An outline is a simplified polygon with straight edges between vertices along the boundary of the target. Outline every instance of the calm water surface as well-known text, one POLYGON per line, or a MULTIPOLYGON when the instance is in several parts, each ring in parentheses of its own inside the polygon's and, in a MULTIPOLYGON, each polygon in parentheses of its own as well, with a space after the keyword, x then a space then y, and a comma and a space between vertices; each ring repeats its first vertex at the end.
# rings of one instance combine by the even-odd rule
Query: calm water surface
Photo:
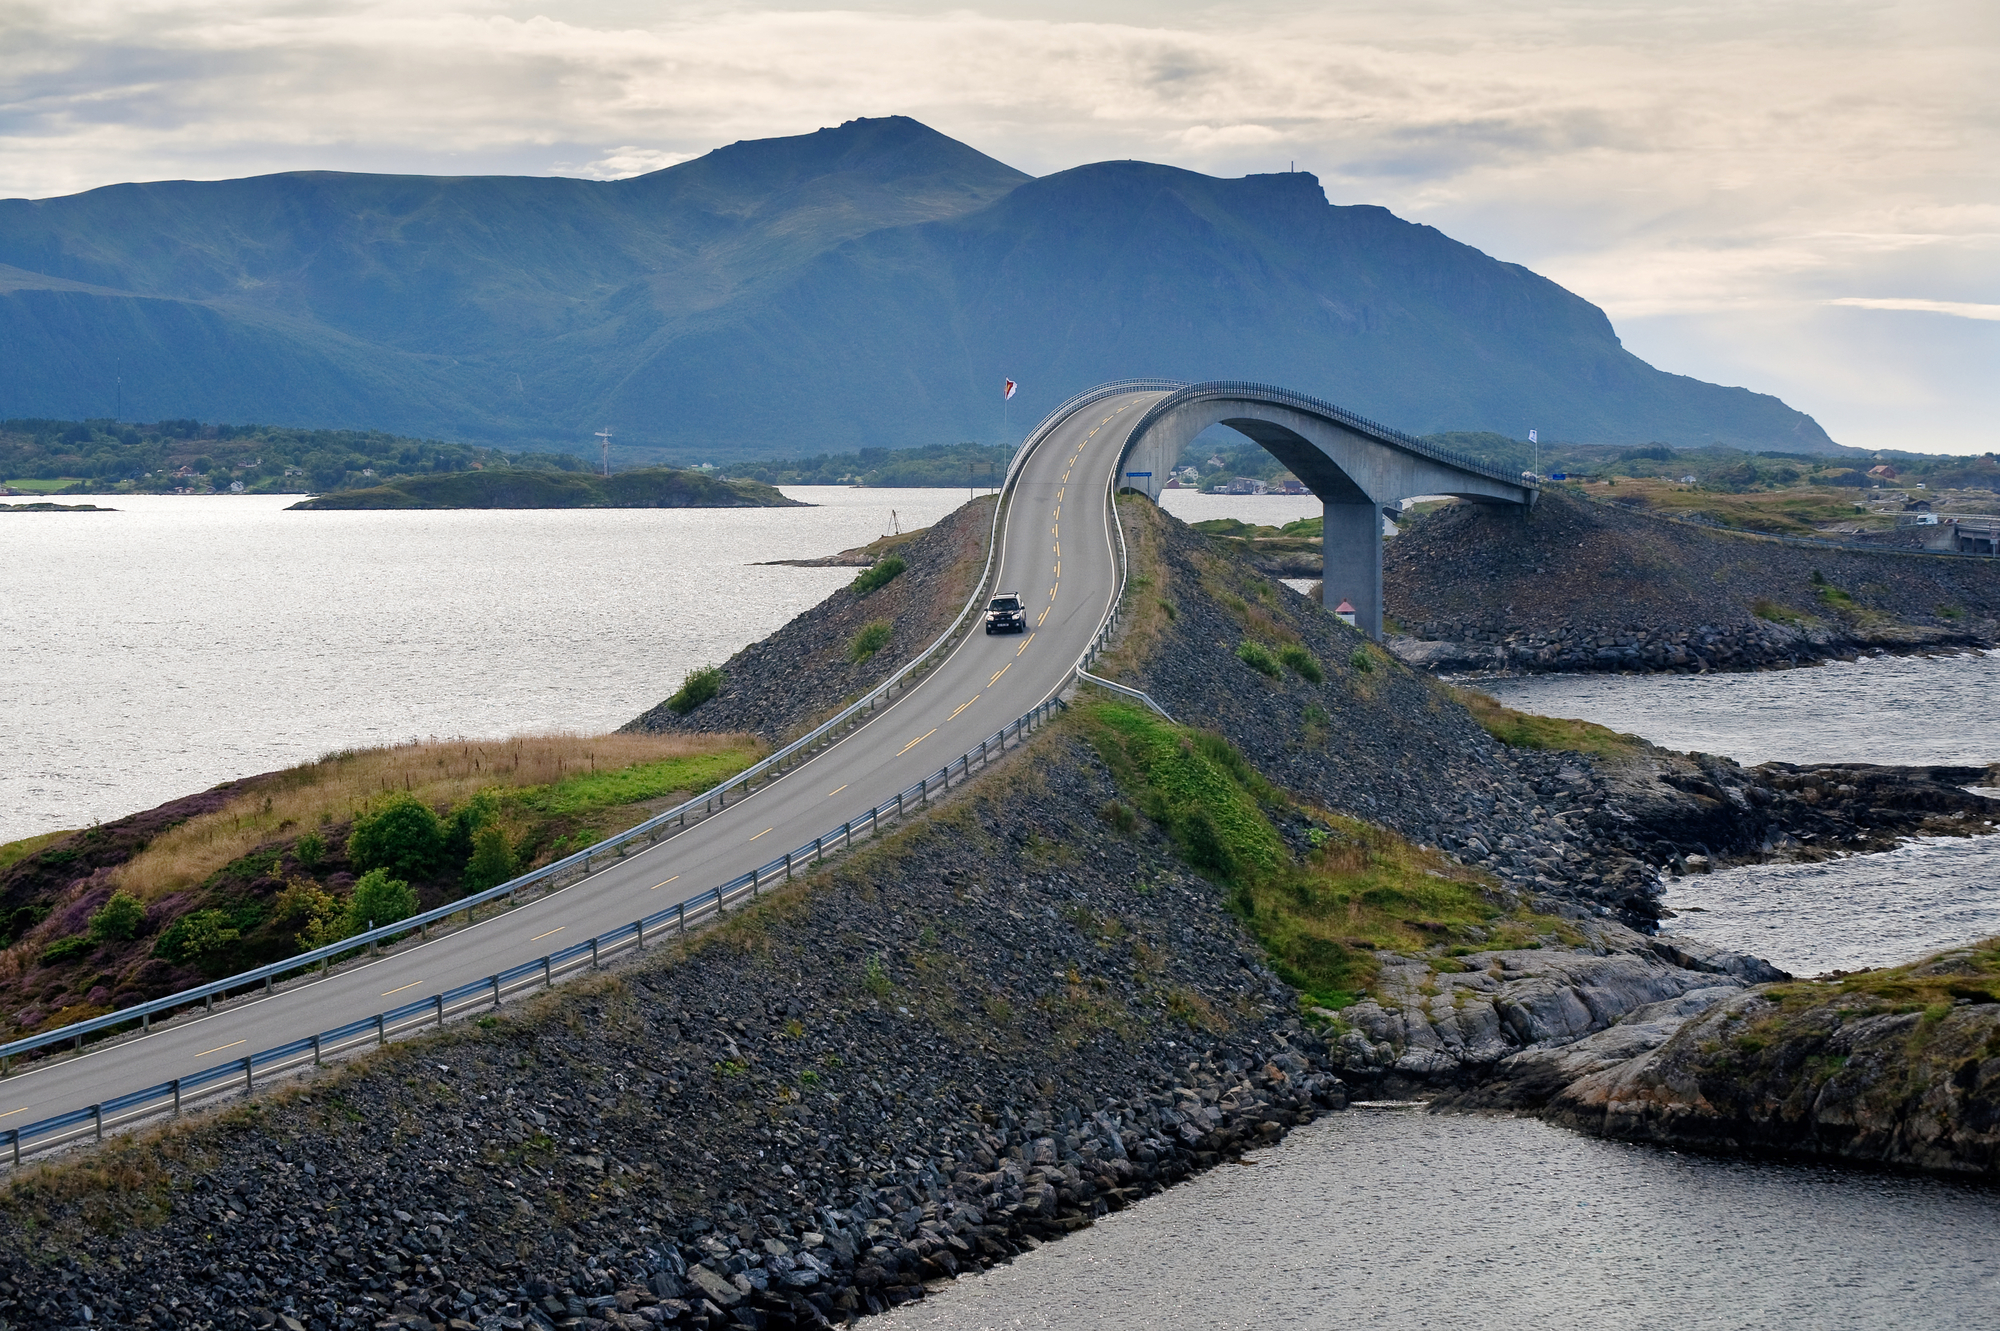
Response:
POLYGON ((1991 1326, 2000 1307, 2000 1194, 1941 1182, 1808 1167, 1710 1159, 1581 1138, 1537 1122, 1428 1116, 1415 1111, 1351 1109, 1299 1130, 1252 1168, 1224 1166, 987 1274, 963 1279, 882 1321, 890 1331, 999 1331, 1004 1328, 1288 1328, 1672 1329, 1963 1328, 1991 1326))
POLYGON ((895 513, 904 528, 927 525, 965 500, 965 491, 806 487, 792 493, 818 506, 794 509, 283 512, 296 497, 117 496, 114 513, 0 515, 0 599, 8 630, 0 641, 0 711, 9 729, 0 757, 0 841, 119 816, 225 780, 312 759, 330 750, 432 736, 611 730, 669 694, 690 669, 724 659, 852 579, 854 570, 758 567, 756 561, 824 555, 884 535, 895 513))
POLYGON ((1750 765, 1767 761, 1985 764, 2000 761, 2000 650, 1944 657, 1883 657, 1785 671, 1699 675, 1622 675, 1483 677, 1468 681, 1517 709, 1543 715, 1587 720, 1645 737, 1667 748, 1717 753, 1750 765))

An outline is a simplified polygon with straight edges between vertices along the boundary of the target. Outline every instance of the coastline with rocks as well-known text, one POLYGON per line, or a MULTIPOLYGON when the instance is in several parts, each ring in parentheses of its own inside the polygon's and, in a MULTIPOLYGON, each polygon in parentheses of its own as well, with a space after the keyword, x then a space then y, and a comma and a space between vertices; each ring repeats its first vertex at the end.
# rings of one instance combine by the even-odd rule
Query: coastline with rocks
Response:
MULTIPOLYGON (((828 1325, 923 1297, 926 1283, 1010 1258, 1363 1097, 1412 1094, 1443 1108, 1655 1123, 1620 1106, 1665 1104, 1714 1023, 1788 1002, 1795 982, 1756 958, 1661 933, 1662 876, 1735 857, 1804 856, 1875 847, 1921 832, 1990 833, 1993 803, 1959 788, 1972 768, 1744 767, 1592 730, 1584 750, 1503 742, 1515 721, 1480 711, 1142 500, 1121 501, 1134 572, 1122 640, 1096 669, 1149 693, 1177 719, 1163 748, 1222 774, 1297 891, 1338 871, 1345 818, 1478 905, 1478 922, 1441 922, 1421 903, 1386 925, 1412 942, 1339 945, 1362 989, 1329 1006, 1284 978, 1301 964, 1247 901, 1244 863, 1203 849, 1103 743, 1107 704, 1089 690, 1023 750, 867 849, 833 861, 717 927, 534 999, 406 1041, 236 1107, 28 1168, 0 1191, 0 1325, 447 1330, 828 1325), (1293 651, 1269 674, 1238 649, 1247 641, 1293 651)), ((859 676, 827 628, 889 617, 912 649, 962 602, 990 512, 976 503, 901 550, 910 570, 864 597, 848 589, 726 664, 722 689, 684 714, 654 709, 634 726, 792 733, 837 704, 859 676)), ((1987 1112, 2000 1057, 1973 1038, 2000 995, 1961 974, 1935 1025, 1956 1099, 1873 1096, 1873 1140, 1909 1140, 1921 1114, 1987 1112)), ((1712 1061, 1702 1072, 1762 1105, 1837 1057, 1854 1097, 1909 1074, 1885 1025, 1880 1040, 1763 1064, 1751 1081, 1712 1061)), ((1907 1161, 1924 1170, 1991 1172, 1979 1134, 1941 1134, 1907 1161)), ((1699 1149, 1773 1151, 1786 1129, 1778 1127, 1672 1136, 1699 1149)), ((1789 1148, 1842 1156, 1830 1131, 1789 1148)))

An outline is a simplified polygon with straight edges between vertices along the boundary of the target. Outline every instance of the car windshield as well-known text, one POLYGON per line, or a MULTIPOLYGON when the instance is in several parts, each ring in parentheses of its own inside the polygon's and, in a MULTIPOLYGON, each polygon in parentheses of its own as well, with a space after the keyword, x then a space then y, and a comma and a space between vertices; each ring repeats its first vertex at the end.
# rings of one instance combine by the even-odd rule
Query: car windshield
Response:
POLYGON ((995 610, 1012 611, 1020 608, 1020 604, 1017 599, 1010 597, 1001 597, 993 600, 990 607, 995 610))

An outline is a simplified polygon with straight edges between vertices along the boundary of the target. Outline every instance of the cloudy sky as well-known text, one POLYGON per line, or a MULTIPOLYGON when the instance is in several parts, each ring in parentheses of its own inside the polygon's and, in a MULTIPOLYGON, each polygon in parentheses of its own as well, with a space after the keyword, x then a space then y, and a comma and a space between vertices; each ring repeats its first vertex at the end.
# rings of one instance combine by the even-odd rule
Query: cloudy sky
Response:
POLYGON ((0 0, 0 197, 59 195, 126 180, 229 177, 292 169, 621 176, 664 166, 736 139, 798 133, 860 115, 905 113, 1036 175, 1107 157, 1137 157, 1227 176, 1297 167, 1317 173, 1334 203, 1374 202, 1551 277, 1606 308, 1630 347, 1663 369, 1781 394, 1847 444, 1960 452, 2000 449, 2000 4, 1987 0, 1695 0, 1541 6, 1445 0, 1185 4, 1170 0, 1025 0, 987 9, 914 3, 794 4, 287 0, 0 0))

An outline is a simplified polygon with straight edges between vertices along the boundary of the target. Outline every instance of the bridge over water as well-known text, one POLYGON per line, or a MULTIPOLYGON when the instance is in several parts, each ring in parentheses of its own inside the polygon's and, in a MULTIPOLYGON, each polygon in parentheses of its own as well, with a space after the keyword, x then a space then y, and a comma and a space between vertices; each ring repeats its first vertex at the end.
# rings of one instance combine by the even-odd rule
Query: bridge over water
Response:
POLYGON ((1127 436, 1118 479, 1120 487, 1140 491, 1157 500, 1186 445, 1210 426, 1223 425, 1262 445, 1320 499, 1324 507, 1323 596, 1330 607, 1344 600, 1355 606, 1357 626, 1378 640, 1382 629, 1382 520, 1400 501, 1419 495, 1450 495, 1478 502, 1532 506, 1539 492, 1534 480, 1439 448, 1318 399, 1278 387, 1245 382, 1221 381, 1176 386, 1156 394, 1127 436))

